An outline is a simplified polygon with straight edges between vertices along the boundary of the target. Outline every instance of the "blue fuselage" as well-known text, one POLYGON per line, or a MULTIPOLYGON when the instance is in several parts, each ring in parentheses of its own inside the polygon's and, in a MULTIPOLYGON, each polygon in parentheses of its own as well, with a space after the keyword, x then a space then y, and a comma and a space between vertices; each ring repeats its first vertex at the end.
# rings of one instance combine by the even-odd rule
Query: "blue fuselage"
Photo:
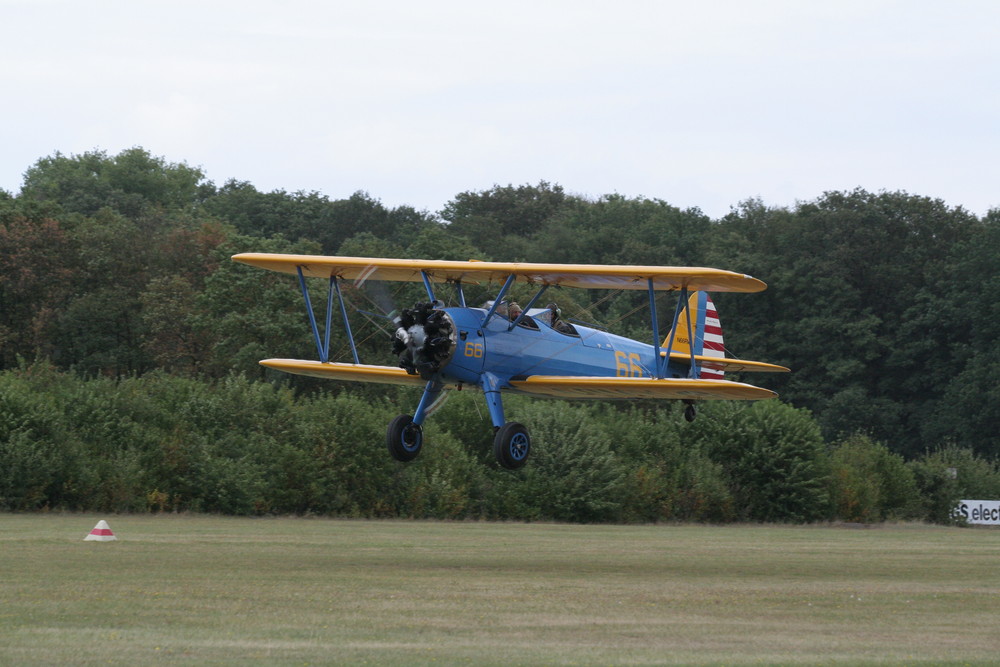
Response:
MULTIPOLYGON (((485 373, 493 374, 506 388, 508 381, 534 375, 622 377, 650 377, 655 375, 655 348, 651 345, 591 328, 578 325, 572 326, 575 336, 554 329, 545 314, 532 318, 527 317, 517 326, 511 327, 511 321, 495 315, 484 328, 483 323, 488 311, 480 308, 445 308, 454 323, 456 334, 454 355, 440 373, 449 381, 478 385, 485 373)), ((674 370, 667 369, 667 377, 674 370)))

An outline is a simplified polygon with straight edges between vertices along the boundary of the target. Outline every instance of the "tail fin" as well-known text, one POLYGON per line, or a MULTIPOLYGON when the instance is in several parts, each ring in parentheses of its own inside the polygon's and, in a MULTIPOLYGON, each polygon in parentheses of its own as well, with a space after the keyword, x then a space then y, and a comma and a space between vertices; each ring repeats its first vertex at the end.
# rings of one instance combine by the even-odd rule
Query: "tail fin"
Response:
MULTIPOLYGON (((715 306, 707 292, 693 292, 689 299, 689 308, 681 313, 675 330, 671 331, 663 342, 663 347, 670 345, 671 352, 678 352, 688 355, 692 354, 691 342, 688 337, 688 312, 692 316, 693 354, 720 358, 724 357, 723 333, 715 306)), ((713 369, 702 366, 698 368, 697 377, 704 379, 723 379, 724 371, 720 369, 713 369)))

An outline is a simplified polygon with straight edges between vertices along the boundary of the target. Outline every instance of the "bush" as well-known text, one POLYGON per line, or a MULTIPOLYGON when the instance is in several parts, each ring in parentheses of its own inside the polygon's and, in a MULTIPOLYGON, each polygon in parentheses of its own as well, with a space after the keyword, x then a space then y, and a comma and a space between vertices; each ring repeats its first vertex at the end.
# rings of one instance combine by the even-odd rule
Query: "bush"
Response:
POLYGON ((936 451, 925 453, 922 457, 908 464, 914 476, 919 494, 923 517, 929 521, 945 524, 955 522, 954 511, 960 499, 1000 499, 1000 472, 996 463, 980 458, 970 449, 950 445, 936 451))
POLYGON ((625 469, 611 450, 609 437, 586 413, 585 409, 551 401, 536 401, 525 404, 519 411, 518 418, 531 426, 532 452, 529 465, 515 474, 500 470, 499 477, 508 483, 499 485, 501 492, 512 494, 519 518, 540 519, 574 522, 607 522, 621 518, 625 469))
POLYGON ((644 403, 576 403, 505 396, 507 416, 529 426, 534 450, 528 466, 516 472, 497 468, 492 455, 492 429, 478 392, 458 394, 425 425, 426 445, 419 459, 409 464, 396 463, 385 453, 384 434, 390 418, 420 400, 416 392, 388 388, 383 396, 347 391, 296 394, 286 387, 235 376, 208 382, 156 373, 124 379, 82 379, 42 364, 0 374, 0 510, 61 509, 99 511, 202 511, 235 514, 316 514, 359 517, 478 518, 583 522, 684 520, 722 522, 739 520, 801 522, 835 517, 858 522, 917 517, 947 523, 959 498, 1000 498, 1000 470, 968 449, 948 447, 906 464, 882 444, 860 435, 842 440, 827 454, 811 414, 774 401, 754 403, 706 402, 694 424, 683 421, 678 406, 644 403))
POLYGON ((869 523, 890 519, 915 518, 919 513, 919 501, 916 483, 912 472, 901 457, 890 452, 884 444, 876 442, 866 436, 857 434, 835 445, 830 458, 830 492, 836 517, 844 520, 869 523))
POLYGON ((410 464, 393 464, 402 498, 398 508, 398 515, 415 518, 455 519, 467 517, 478 518, 482 513, 478 501, 482 496, 485 479, 484 469, 451 434, 429 428, 424 449, 417 460, 410 464))
POLYGON ((738 518, 737 507, 723 466, 710 460, 705 454, 699 451, 692 451, 679 470, 676 497, 672 519, 714 522, 729 522, 738 518))
POLYGON ((78 444, 67 427, 61 412, 49 396, 33 390, 31 381, 12 373, 0 375, 0 476, 0 508, 8 510, 31 510, 49 507, 68 506, 75 507, 78 503, 78 471, 80 467, 78 444))
POLYGON ((747 407, 733 403, 710 404, 692 426, 692 434, 704 440, 709 457, 724 469, 732 493, 737 517, 745 520, 775 522, 805 522, 828 518, 830 513, 826 479, 828 469, 819 428, 808 411, 795 409, 776 401, 759 401, 747 407))

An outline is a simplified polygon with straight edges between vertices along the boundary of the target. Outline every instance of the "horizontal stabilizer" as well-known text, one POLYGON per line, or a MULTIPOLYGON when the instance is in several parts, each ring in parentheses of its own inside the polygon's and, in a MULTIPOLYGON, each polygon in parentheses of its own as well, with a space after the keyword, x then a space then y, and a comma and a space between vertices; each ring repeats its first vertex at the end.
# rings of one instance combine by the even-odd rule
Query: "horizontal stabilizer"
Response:
MULTIPOLYGON (((783 366, 761 362, 730 358, 699 355, 694 355, 695 363, 707 368, 735 372, 790 372, 789 368, 783 366)), ((676 362, 690 362, 690 355, 677 352, 671 352, 670 359, 676 362)), ((665 356, 666 352, 661 350, 661 357, 665 356)))
POLYGON ((408 375, 403 368, 383 366, 340 363, 324 363, 319 361, 288 359, 268 359, 258 362, 264 366, 289 373, 327 379, 374 383, 392 384, 423 387, 428 383, 418 375, 408 375))
POLYGON ((531 395, 575 399, 626 399, 631 398, 654 399, 727 400, 759 400, 777 397, 775 392, 747 384, 724 380, 633 377, 583 377, 538 375, 519 380, 513 380, 509 383, 517 391, 531 395))

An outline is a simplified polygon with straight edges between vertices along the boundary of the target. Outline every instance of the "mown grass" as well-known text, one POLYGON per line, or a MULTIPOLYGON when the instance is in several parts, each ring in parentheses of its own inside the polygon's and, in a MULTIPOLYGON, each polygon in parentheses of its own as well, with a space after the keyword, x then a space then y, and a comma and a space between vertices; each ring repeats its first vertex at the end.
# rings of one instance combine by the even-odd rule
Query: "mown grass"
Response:
POLYGON ((345 521, 310 519, 240 519, 198 516, 35 515, 0 515, 0 664, 367 664, 632 664, 703 663, 720 664, 995 663, 1000 655, 1000 531, 902 525, 869 529, 767 526, 594 526, 526 524, 345 521), (120 540, 109 544, 81 541, 100 517, 107 519, 120 540))

